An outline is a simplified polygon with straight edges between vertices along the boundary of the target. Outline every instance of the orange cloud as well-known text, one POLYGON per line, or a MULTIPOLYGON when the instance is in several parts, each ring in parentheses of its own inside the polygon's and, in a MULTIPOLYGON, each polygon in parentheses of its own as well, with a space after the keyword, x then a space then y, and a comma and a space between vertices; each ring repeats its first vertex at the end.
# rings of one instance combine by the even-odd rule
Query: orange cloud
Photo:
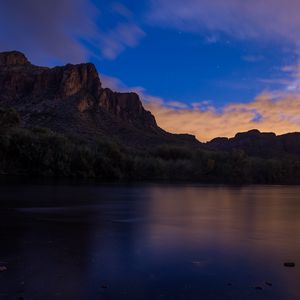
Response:
POLYGON ((102 75, 103 84, 115 90, 128 91, 133 91, 139 94, 146 109, 151 111, 160 127, 170 132, 177 133, 189 133, 194 135, 201 141, 205 142, 217 137, 232 137, 239 132, 244 132, 253 129, 258 129, 264 132, 273 132, 277 134, 282 134, 290 132, 300 132, 300 69, 298 65, 292 66, 287 66, 285 71, 291 73, 291 78, 284 81, 285 87, 280 91, 276 91, 264 92, 260 94, 253 100, 247 103, 230 103, 221 109, 217 109, 208 101, 202 101, 189 104, 178 101, 167 101, 163 99, 149 95, 143 87, 128 87, 122 83, 119 79, 102 75))
POLYGON ((205 107, 201 107, 201 103, 186 109, 178 109, 178 103, 175 108, 161 99, 146 96, 145 107, 153 113, 156 118, 158 125, 168 131, 175 133, 190 133, 195 135, 200 141, 207 141, 219 136, 226 137, 232 137, 238 132, 248 131, 255 128, 265 132, 274 132, 277 134, 282 134, 296 131, 300 131, 300 96, 294 93, 284 92, 279 93, 263 93, 251 102, 244 104, 230 104, 224 107, 221 111, 204 103, 205 107))

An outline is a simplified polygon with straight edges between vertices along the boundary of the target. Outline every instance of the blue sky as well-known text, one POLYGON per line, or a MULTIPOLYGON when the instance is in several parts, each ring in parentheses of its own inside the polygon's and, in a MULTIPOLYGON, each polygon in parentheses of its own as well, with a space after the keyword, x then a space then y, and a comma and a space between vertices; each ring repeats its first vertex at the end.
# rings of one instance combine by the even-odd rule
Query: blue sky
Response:
POLYGON ((153 112, 161 126, 173 132, 180 132, 184 131, 195 134, 200 139, 207 140, 217 135, 232 136, 237 130, 246 130, 254 128, 281 133, 298 130, 300 115, 298 116, 299 75, 300 3, 295 0, 255 0, 248 2, 241 0, 213 0, 209 1, 203 0, 115 0, 45 0, 41 1, 29 0, 12 0, 8 2, 0 1, 0 50, 19 50, 25 52, 33 63, 51 66, 70 62, 75 63, 90 61, 96 65, 104 84, 116 90, 131 90, 138 91, 146 107, 153 112), (286 106, 295 108, 291 112, 286 106))
MULTIPOLYGON (((108 31, 119 23, 126 22, 127 18, 116 12, 116 6, 122 7, 128 11, 135 23, 143 30, 143 34, 136 46, 127 48, 111 60, 104 56, 90 58, 96 64, 100 72, 112 77, 117 77, 127 86, 131 87, 140 86, 146 89, 149 94, 158 96, 170 101, 181 101, 187 103, 207 100, 212 102, 218 108, 230 102, 246 102, 250 100, 263 90, 276 89, 281 87, 280 80, 290 76, 281 70, 284 66, 295 64, 297 58, 293 44, 272 39, 267 41, 256 39, 240 39, 225 33, 202 29, 197 31, 182 30, 178 28, 172 28, 165 26, 158 26, 144 19, 150 6, 144 1, 125 1, 119 2, 94 0, 94 4, 102 11, 98 26, 108 31)), ((99 49, 93 49, 97 54, 99 49)))
POLYGON ((100 72, 121 79, 127 86, 143 86, 149 94, 157 95, 166 99, 187 102, 195 102, 200 100, 211 100, 217 107, 233 101, 242 102, 251 100, 260 90, 278 88, 279 84, 274 79, 279 79, 288 76, 280 70, 284 66, 295 62, 293 55, 287 56, 281 48, 273 44, 259 46, 255 43, 244 41, 238 41, 221 36, 218 41, 208 44, 206 36, 190 33, 182 33, 169 29, 148 28, 146 36, 141 41, 138 47, 125 51, 113 60, 95 60, 100 72))

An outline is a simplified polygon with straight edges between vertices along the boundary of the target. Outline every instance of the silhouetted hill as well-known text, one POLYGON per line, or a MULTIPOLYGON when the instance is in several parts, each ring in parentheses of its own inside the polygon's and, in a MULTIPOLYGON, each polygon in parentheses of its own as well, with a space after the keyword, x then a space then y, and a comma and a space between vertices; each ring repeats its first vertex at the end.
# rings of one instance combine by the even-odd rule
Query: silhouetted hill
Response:
POLYGON ((62 67, 47 68, 32 65, 22 53, 16 51, 0 53, 0 106, 15 108, 21 117, 22 127, 45 127, 60 133, 84 137, 88 141, 92 141, 96 138, 104 136, 130 146, 141 147, 155 146, 163 143, 177 144, 200 145, 193 135, 178 135, 169 133, 158 127, 152 114, 144 109, 138 95, 134 93, 119 93, 103 88, 96 69, 94 65, 89 63, 76 65, 69 64, 62 67))
POLYGON ((234 183, 300 183, 300 133, 293 133, 277 136, 273 133, 262 133, 257 130, 237 134, 234 138, 217 138, 205 144, 198 142, 194 136, 171 134, 158 127, 152 113, 144 109, 138 95, 134 93, 119 93, 103 88, 94 64, 67 65, 62 67, 47 68, 32 65, 22 53, 15 51, 0 53, 0 175, 15 175, 55 177, 94 178, 101 181, 177 180, 203 182, 234 183))
POLYGON ((206 144, 209 150, 227 151, 231 151, 235 149, 243 150, 247 155, 268 158, 275 157, 279 157, 283 155, 295 155, 300 156, 300 133, 290 133, 278 136, 274 133, 262 133, 257 130, 252 130, 250 131, 236 134, 236 136, 232 138, 216 138, 206 144))

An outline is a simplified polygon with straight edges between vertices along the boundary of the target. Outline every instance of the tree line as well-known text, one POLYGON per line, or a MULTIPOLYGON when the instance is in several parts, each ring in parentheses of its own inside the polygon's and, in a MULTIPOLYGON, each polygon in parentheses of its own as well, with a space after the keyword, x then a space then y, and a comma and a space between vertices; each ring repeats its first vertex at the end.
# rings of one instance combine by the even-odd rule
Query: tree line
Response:
POLYGON ((16 110, 0 108, 0 175, 19 175, 37 177, 94 178, 102 182, 135 181, 186 181, 206 183, 216 183, 249 184, 253 183, 268 184, 291 184, 300 183, 300 156, 287 156, 276 158, 249 157, 244 151, 235 149, 229 152, 213 151, 168 145, 162 145, 153 149, 142 150, 132 149, 103 138, 96 139, 94 143, 86 143, 79 138, 70 137, 57 133, 45 128, 21 128, 20 123, 20 118, 16 110))

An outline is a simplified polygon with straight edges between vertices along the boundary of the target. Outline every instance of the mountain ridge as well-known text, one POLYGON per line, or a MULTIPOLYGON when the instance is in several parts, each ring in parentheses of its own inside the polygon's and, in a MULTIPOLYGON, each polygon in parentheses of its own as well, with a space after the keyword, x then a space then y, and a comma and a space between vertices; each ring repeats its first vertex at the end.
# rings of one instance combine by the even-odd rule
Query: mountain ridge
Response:
POLYGON ((51 68, 36 66, 30 63, 23 53, 16 51, 0 53, 0 106, 16 108, 21 117, 21 125, 25 127, 45 127, 59 133, 81 137, 87 142, 92 142, 97 139, 105 137, 135 148, 155 147, 165 144, 184 146, 215 151, 231 151, 235 149, 242 150, 248 155, 268 158, 283 155, 293 155, 300 156, 300 133, 291 133, 280 135, 262 132, 256 129, 238 133, 233 138, 219 137, 205 143, 200 143, 193 135, 185 134, 172 134, 160 128, 157 124, 154 116, 144 108, 138 94, 132 92, 122 93, 116 92, 102 86, 101 80, 95 66, 91 63, 71 64, 51 68))
POLYGON ((257 130, 236 134, 234 138, 217 138, 207 143, 200 143, 193 135, 181 135, 169 133, 158 126, 152 113, 145 110, 138 95, 134 93, 119 93, 103 87, 95 66, 89 63, 76 65, 68 64, 64 66, 51 68, 32 65, 22 53, 15 51, 0 54, 0 175, 66 178, 94 178, 101 182, 114 181, 192 181, 206 183, 232 183, 236 184, 253 183, 300 184, 300 133, 293 133, 277 136, 273 133, 262 133, 257 130))
POLYGON ((151 112, 145 110, 139 97, 136 93, 119 93, 103 87, 95 66, 90 63, 86 63, 74 65, 68 64, 64 66, 51 68, 32 65, 23 53, 16 51, 0 53, 0 105, 15 108, 21 116, 23 126, 37 126, 46 127, 58 132, 74 135, 78 134, 89 140, 93 140, 96 135, 113 137, 117 140, 130 146, 144 147, 167 143, 201 145, 194 136, 186 134, 171 134, 160 128, 151 112))
POLYGON ((233 149, 237 149, 242 150, 248 155, 268 158, 269 157, 276 157, 285 154, 300 156, 300 132, 294 132, 278 135, 272 132, 261 132, 257 129, 253 129, 246 132, 241 132, 237 133, 234 137, 230 138, 224 137, 219 137, 214 139, 210 141, 205 144, 206 147, 211 150, 226 151, 232 151, 233 149))

